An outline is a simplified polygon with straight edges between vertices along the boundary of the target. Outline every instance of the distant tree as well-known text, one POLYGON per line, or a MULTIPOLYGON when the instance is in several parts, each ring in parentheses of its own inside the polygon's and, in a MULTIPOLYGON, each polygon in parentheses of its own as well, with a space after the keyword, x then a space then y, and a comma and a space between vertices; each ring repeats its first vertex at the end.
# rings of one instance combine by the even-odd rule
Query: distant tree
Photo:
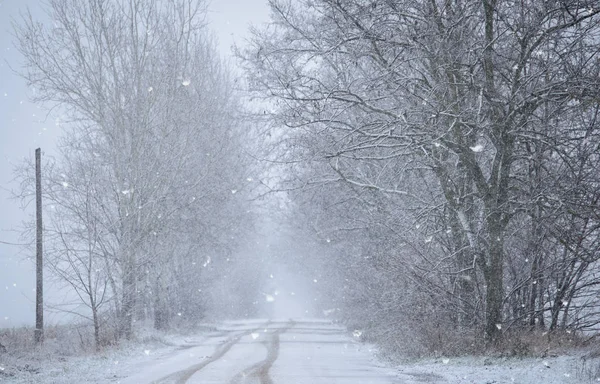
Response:
POLYGON ((55 234, 54 253, 59 274, 79 292, 83 289, 89 296, 84 301, 93 308, 105 302, 106 285, 111 288, 119 335, 129 339, 133 333, 132 323, 135 316, 154 316, 157 328, 166 327, 169 317, 184 312, 181 308, 203 301, 197 299, 201 267, 218 244, 225 249, 234 248, 241 239, 222 241, 218 232, 234 233, 248 224, 244 198, 234 192, 244 190, 250 163, 244 157, 244 127, 235 121, 238 105, 229 71, 218 56, 214 41, 206 27, 206 6, 204 2, 191 0, 164 1, 116 0, 52 0, 48 2, 49 25, 39 23, 28 13, 15 26, 16 44, 24 59, 22 75, 36 90, 32 99, 62 113, 68 136, 63 142, 52 179, 55 184, 48 202, 57 208, 52 230, 55 234), (81 281, 80 277, 96 273, 99 265, 101 271, 95 282, 81 281))

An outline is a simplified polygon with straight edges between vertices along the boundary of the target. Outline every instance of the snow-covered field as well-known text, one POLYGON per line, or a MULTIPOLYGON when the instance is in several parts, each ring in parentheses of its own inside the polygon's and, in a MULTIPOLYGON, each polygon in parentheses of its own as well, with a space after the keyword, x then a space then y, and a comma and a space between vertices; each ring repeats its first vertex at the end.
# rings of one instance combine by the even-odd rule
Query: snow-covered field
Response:
POLYGON ((21 360, 3 357, 0 361, 0 382, 13 383, 117 383, 122 384, 145 383, 212 383, 237 384, 246 383, 275 384, 361 384, 474 383, 481 384, 520 383, 525 384, 550 383, 592 383, 599 364, 597 360, 583 362, 580 354, 543 358, 505 359, 487 357, 451 359, 444 358, 423 360, 392 366, 377 361, 372 346, 358 342, 343 328, 323 320, 289 320, 271 321, 259 319, 239 322, 228 322, 209 328, 191 337, 169 337, 166 342, 131 343, 121 348, 94 355, 63 359, 51 356, 38 356, 25 370, 21 360), (17 360, 21 366, 16 368, 17 360))

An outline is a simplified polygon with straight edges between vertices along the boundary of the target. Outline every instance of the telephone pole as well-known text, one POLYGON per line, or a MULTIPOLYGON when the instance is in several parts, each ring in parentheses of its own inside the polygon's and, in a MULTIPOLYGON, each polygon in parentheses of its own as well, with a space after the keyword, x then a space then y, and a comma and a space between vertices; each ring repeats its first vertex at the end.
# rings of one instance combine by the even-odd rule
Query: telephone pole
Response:
POLYGON ((34 336, 36 344, 41 344, 44 338, 43 309, 43 245, 42 206, 42 196, 41 173, 41 148, 35 149, 36 179, 36 326, 34 336))

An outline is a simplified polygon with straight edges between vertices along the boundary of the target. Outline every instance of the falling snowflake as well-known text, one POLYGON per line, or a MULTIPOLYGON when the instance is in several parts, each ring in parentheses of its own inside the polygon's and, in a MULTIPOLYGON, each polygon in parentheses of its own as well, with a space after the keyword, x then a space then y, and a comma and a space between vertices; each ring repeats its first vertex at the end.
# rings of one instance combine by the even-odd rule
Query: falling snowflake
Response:
POLYGON ((152 92, 153 91, 153 87, 149 87, 148 90, 148 92, 152 92))
POLYGON ((182 83, 183 86, 189 86, 190 84, 191 83, 189 79, 185 79, 187 80, 183 80, 182 83))
POLYGON ((362 336, 362 331, 358 330, 354 330, 353 332, 353 336, 356 338, 360 338, 361 334, 362 336))
POLYGON ((500 330, 502 329, 502 325, 498 323, 499 324, 496 324, 497 329, 500 330))
POLYGON ((450 360, 446 358, 444 359, 442 359, 443 364, 448 364, 450 360))
POLYGON ((235 190, 231 190, 231 193, 234 194, 238 191, 234 189, 235 190))
POLYGON ((150 353, 150 350, 144 350, 144 352, 148 357, 150 353))
POLYGON ((181 317, 183 315, 181 314, 183 313, 179 312, 178 311, 177 316, 181 317))
POLYGON ((64 188, 66 188, 70 185, 68 183, 63 181, 62 183, 61 183, 64 188))
POLYGON ((208 265, 209 263, 210 265, 211 260, 210 256, 208 256, 206 261, 203 263, 203 267, 207 267, 208 265))
POLYGON ((259 333, 253 332, 252 334, 251 332, 251 337, 255 340, 260 336, 259 333))
POLYGON ((265 297, 266 301, 269 302, 274 302, 275 300, 274 296, 270 295, 271 294, 266 294, 265 297))
POLYGON ((313 282, 316 283, 319 281, 316 279, 314 279, 313 282))
POLYGON ((479 144, 473 147, 470 147, 470 149, 474 152, 479 153, 477 152, 482 152, 484 148, 483 145, 479 144))

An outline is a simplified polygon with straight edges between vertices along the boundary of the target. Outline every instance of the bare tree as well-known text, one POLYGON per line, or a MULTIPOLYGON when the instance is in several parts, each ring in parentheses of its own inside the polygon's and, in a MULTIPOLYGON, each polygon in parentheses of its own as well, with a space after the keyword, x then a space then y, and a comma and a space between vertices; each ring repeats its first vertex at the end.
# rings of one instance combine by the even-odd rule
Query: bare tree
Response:
MULTIPOLYGON (((91 1, 51 0, 48 9, 52 25, 37 23, 29 13, 15 27, 17 46, 25 58, 23 77, 36 88, 35 101, 57 109, 68 128, 53 179, 57 188, 52 200, 59 212, 70 212, 68 216, 56 215, 57 254, 62 250, 59 273, 79 292, 83 291, 94 315, 105 300, 106 287, 110 288, 120 336, 130 338, 133 334, 132 324, 134 316, 153 313, 157 327, 163 323, 165 314, 176 312, 164 309, 179 296, 173 283, 201 257, 199 243, 208 247, 220 221, 243 216, 243 198, 230 191, 243 190, 248 165, 242 157, 243 127, 235 122, 237 105, 228 68, 220 61, 214 42, 205 26, 205 3, 191 0, 166 1, 112 0, 91 1), (155 295, 156 300, 143 301, 142 292, 155 295), (99 265, 102 273, 94 275, 99 265)), ((199 276, 188 274, 180 287, 185 288, 199 276)), ((239 219, 239 227, 248 222, 239 219)), ((191 297, 187 302, 200 302, 191 297)))
POLYGON ((293 160, 312 159, 311 166, 319 162, 320 181, 348 183, 356 188, 376 191, 393 201, 404 200, 403 206, 421 209, 419 225, 431 231, 429 245, 446 241, 445 251, 434 265, 449 267, 446 282, 458 288, 453 294, 463 297, 474 312, 482 310, 485 334, 492 343, 500 338, 504 323, 506 244, 511 235, 510 228, 519 213, 532 207, 520 188, 521 172, 537 160, 523 155, 527 148, 541 144, 546 138, 535 131, 546 123, 552 125, 558 143, 571 137, 569 117, 597 103, 598 72, 596 63, 599 3, 595 2, 397 1, 272 1, 272 23, 265 29, 255 31, 252 47, 240 55, 248 71, 250 89, 269 106, 264 110, 273 123, 290 128, 285 137, 301 156, 293 160), (485 305, 476 307, 478 274, 482 277, 485 305))

